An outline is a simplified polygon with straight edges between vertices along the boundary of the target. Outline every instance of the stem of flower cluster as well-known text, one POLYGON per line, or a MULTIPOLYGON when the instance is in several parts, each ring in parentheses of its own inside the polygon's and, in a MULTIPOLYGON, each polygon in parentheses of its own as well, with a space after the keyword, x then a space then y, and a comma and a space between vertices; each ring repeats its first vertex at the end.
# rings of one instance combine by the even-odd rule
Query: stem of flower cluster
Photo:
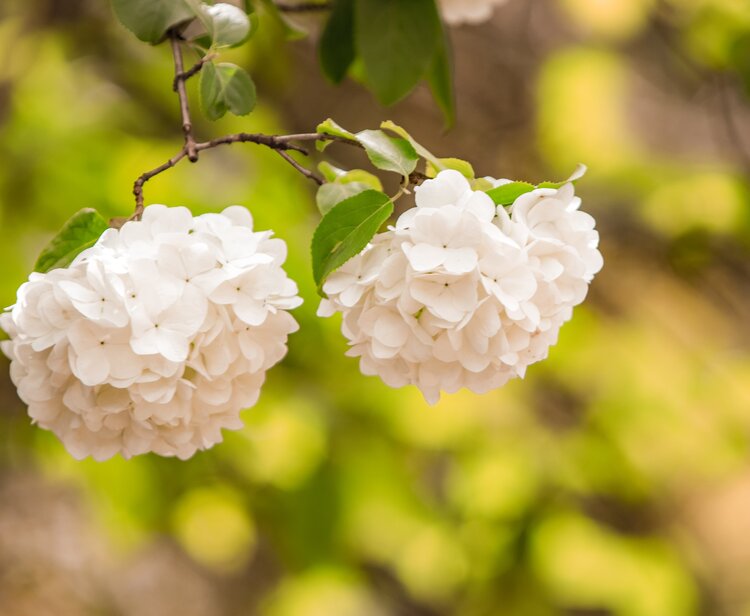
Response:
POLYGON ((173 83, 173 91, 178 92, 178 87, 180 82, 183 82, 200 72, 204 65, 215 58, 218 54, 213 52, 205 55, 199 61, 186 71, 176 74, 173 83))
POLYGON ((182 125, 185 141, 185 147, 188 158, 191 162, 195 162, 199 159, 193 134, 192 124, 186 90, 186 74, 184 70, 180 38, 176 32, 172 31, 170 34, 170 39, 174 62, 175 74, 174 84, 179 98, 182 121, 182 125))
MULTIPOLYGON (((213 58, 211 54, 205 56, 191 68, 185 71, 182 57, 181 40, 179 33, 173 30, 169 34, 175 70, 173 86, 179 100, 184 140, 182 149, 167 161, 139 176, 134 183, 133 192, 135 197, 136 205, 133 215, 125 220, 140 220, 144 209, 144 184, 152 178, 173 167, 185 157, 192 162, 198 161, 200 152, 220 146, 235 143, 253 143, 265 146, 278 152, 283 159, 304 176, 319 185, 324 183, 323 178, 301 165, 287 153, 291 150, 307 155, 309 151, 293 142, 307 142, 319 140, 334 140, 358 146, 357 142, 338 137, 317 133, 311 133, 284 135, 271 135, 246 133, 230 134, 204 142, 196 142, 194 135, 186 88, 186 80, 199 73, 203 66, 213 58)), ((112 224, 119 225, 126 221, 114 219, 112 224)))
MULTIPOLYGON (((176 165, 184 158, 197 163, 200 152, 224 145, 236 143, 252 143, 270 148, 275 151, 298 172, 319 186, 324 184, 324 179, 314 172, 300 164, 288 152, 295 151, 307 156, 309 151, 297 143, 324 141, 335 141, 362 148, 358 141, 344 137, 315 132, 284 135, 268 135, 260 133, 239 133, 222 136, 201 143, 195 140, 186 89, 186 81, 200 72, 203 66, 213 58, 213 54, 208 54, 192 67, 185 72, 181 46, 183 40, 177 31, 171 30, 169 36, 173 57, 175 73, 173 87, 178 96, 180 107, 184 140, 182 148, 170 159, 158 166, 140 175, 134 182, 133 193, 136 205, 133 213, 128 219, 118 218, 109 221, 112 226, 118 227, 128 221, 141 219, 144 209, 144 185, 151 179, 176 165)), ((427 176, 416 172, 409 177, 409 183, 417 183, 427 176)), ((314 4, 318 8, 324 8, 326 4, 314 4)))

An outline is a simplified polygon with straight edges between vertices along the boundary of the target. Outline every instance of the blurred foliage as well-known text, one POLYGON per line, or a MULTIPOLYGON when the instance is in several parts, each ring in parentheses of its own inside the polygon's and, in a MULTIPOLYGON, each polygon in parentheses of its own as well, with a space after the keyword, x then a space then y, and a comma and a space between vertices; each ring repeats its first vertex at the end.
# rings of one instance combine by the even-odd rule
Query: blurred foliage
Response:
MULTIPOLYGON (((142 555, 175 549, 215 594, 210 613, 271 616, 492 615, 742 616, 750 613, 750 507, 748 439, 750 432, 750 199, 746 147, 750 114, 739 84, 750 83, 750 4, 744 0, 528 0, 542 25, 558 19, 562 33, 550 39, 528 79, 536 94, 522 153, 539 161, 533 181, 565 175, 581 160, 591 167, 582 189, 586 206, 600 219, 605 268, 547 361, 531 368, 528 377, 482 397, 460 392, 429 408, 414 389, 395 391, 359 373, 333 320, 318 320, 308 248, 317 213, 306 181, 271 151, 244 145, 207 152, 196 168, 185 163, 147 184, 146 201, 188 205, 198 213, 241 202, 252 209, 258 229, 272 228, 289 243, 289 273, 299 282, 306 304, 295 312, 303 330, 291 338, 289 357, 271 372, 258 406, 244 412, 245 428, 187 462, 149 456, 103 463, 73 461, 52 436, 31 426, 5 375, 1 395, 0 486, 11 477, 37 475, 45 485, 69 490, 84 503, 77 515, 88 519, 121 568, 106 569, 114 580, 142 555), (715 125, 735 124, 717 149, 701 123, 707 118, 715 125), (699 104, 708 88, 709 97, 731 97, 731 114, 699 104), (649 70, 666 55, 668 67, 645 86, 649 70), (656 87, 662 107, 643 106, 656 87)), ((8 306, 44 243, 74 211, 87 206, 113 217, 130 213, 132 180, 180 148, 168 50, 143 46, 117 25, 102 1, 6 0, 0 8, 0 256, 0 299, 8 306)), ((261 27, 253 44, 226 55, 252 72, 259 85, 259 106, 249 119, 230 117, 196 127, 206 136, 241 131, 280 132, 314 127, 292 126, 274 96, 297 74, 280 32, 261 27)), ((64 603, 51 589, 19 607, 33 576, 0 579, 3 614, 187 613, 166 585, 151 592, 162 612, 139 611, 97 573, 78 581, 77 599, 64 603), (97 587, 88 604, 79 598, 97 587)), ((0 493, 0 563, 12 555, 4 516, 22 503, 0 493)), ((444 156, 471 125, 459 108, 458 126, 439 147, 444 156)), ((160 576, 182 583, 183 569, 166 567, 160 576)), ((38 587, 64 570, 41 567, 38 587)), ((491 159, 501 142, 476 146, 491 159)), ((44 495, 35 491, 30 506, 44 509, 44 495)), ((503 7, 488 31, 502 21, 503 7)))

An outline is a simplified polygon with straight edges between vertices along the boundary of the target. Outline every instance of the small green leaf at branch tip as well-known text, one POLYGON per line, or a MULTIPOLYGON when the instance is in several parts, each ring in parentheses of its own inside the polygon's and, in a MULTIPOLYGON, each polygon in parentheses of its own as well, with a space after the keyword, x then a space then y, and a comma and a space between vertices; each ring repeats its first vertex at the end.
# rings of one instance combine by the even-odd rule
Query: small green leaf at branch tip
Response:
POLYGON ((320 293, 322 294, 322 286, 329 275, 363 250, 393 212, 393 203, 387 195, 379 191, 367 190, 336 204, 324 217, 314 233, 312 244, 312 254, 313 276, 320 293))
POLYGON ((415 170, 419 157, 414 147, 407 139, 391 137, 381 130, 365 130, 356 134, 356 138, 365 149, 367 155, 371 162, 376 168, 401 174, 403 177, 407 177, 415 170))
POLYGON ((338 203, 367 190, 383 191, 383 186, 378 177, 362 169, 356 169, 349 171, 337 168, 324 161, 317 165, 327 182, 319 187, 316 196, 316 201, 319 211, 324 215, 338 203))
POLYGON ((336 182, 343 184, 357 182, 368 185, 371 189, 383 192, 383 187, 379 178, 373 174, 362 169, 355 169, 347 172, 337 178, 336 182))
POLYGON ((107 222, 95 209, 87 208, 81 210, 75 214, 64 224, 62 228, 43 250, 36 261, 34 271, 42 273, 69 265, 80 252, 94 245, 101 235, 109 227, 107 222))
POLYGON ((470 180, 475 180, 475 173, 472 165, 467 161, 456 158, 439 158, 435 162, 427 160, 426 171, 426 175, 431 178, 436 176, 441 171, 449 169, 458 171, 465 177, 470 180))
POLYGON ((574 183, 580 179, 583 178, 587 171, 587 167, 585 164, 579 163, 573 173, 565 180, 556 182, 548 181, 543 182, 537 185, 540 188, 559 188, 568 183, 574 183))
POLYGON ((472 190, 477 191, 486 192, 493 189, 495 184, 486 178, 480 177, 470 181, 470 183, 472 190))
POLYGON ((327 182, 347 183, 356 182, 361 182, 369 185, 372 189, 381 191, 383 190, 381 182, 379 178, 373 174, 362 169, 345 170, 334 166, 326 161, 321 161, 318 165, 319 170, 327 182))
POLYGON ((318 169, 321 173, 326 182, 333 182, 339 177, 346 174, 346 170, 336 167, 326 161, 321 161, 318 165, 318 169))
POLYGON ((201 104, 205 115, 211 120, 216 120, 224 116, 227 111, 239 116, 246 115, 254 109, 256 102, 256 92, 255 85, 250 76, 245 70, 236 65, 228 63, 207 63, 201 72, 200 88, 201 104))
POLYGON ((558 189, 566 184, 573 182, 574 183, 585 175, 587 168, 584 164, 579 164, 569 178, 563 181, 557 182, 543 182, 537 185, 526 182, 510 182, 486 191, 497 205, 510 205, 520 196, 538 188, 543 188, 558 189))
MULTIPOLYGON (((318 125, 315 132, 319 133, 356 141, 357 139, 355 135, 342 127, 332 119, 329 118, 318 125)), ((316 142, 316 146, 319 151, 323 151, 331 142, 323 140, 316 142)))
POLYGON ((368 190, 372 190, 371 186, 362 182, 352 182, 344 183, 330 182, 320 186, 316 194, 316 204, 321 214, 326 215, 333 207, 349 198, 368 190))
POLYGON ((115 13, 120 22, 138 38, 143 41, 153 44, 161 42, 169 29, 176 25, 194 18, 195 14, 191 7, 183 0, 112 0, 112 5, 115 13))
POLYGON ((535 189, 535 185, 525 182, 510 182, 487 191, 487 195, 490 196, 497 205, 510 205, 520 196, 535 189))
POLYGON ((418 142, 402 127, 389 120, 381 122, 380 128, 392 132, 405 139, 410 143, 418 155, 428 161, 435 161, 440 160, 418 142))

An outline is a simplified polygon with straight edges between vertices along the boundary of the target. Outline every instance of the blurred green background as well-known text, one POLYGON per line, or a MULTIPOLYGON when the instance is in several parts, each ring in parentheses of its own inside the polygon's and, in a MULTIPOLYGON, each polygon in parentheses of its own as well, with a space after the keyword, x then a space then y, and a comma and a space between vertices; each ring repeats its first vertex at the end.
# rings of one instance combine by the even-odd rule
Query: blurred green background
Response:
MULTIPOLYGON (((413 388, 395 391, 358 372, 356 360, 346 358, 337 319, 319 320, 307 249, 317 217, 311 187, 273 152, 245 144, 205 152, 198 166, 185 163, 146 185, 146 200, 210 211, 238 202, 251 208, 258 228, 273 228, 290 246, 288 268, 306 298, 286 361, 271 371, 259 405, 243 413, 246 428, 186 462, 145 455, 129 461, 75 462, 52 435, 31 426, 8 378, 5 358, 0 363, 0 601, 1 616, 135 615, 386 616, 638 616, 750 616, 750 3, 746 0, 509 0, 486 25, 453 29, 459 122, 447 133, 426 89, 390 110, 381 109, 359 85, 328 86, 316 66, 316 17, 303 17, 312 39, 289 45, 266 23, 253 43, 228 55, 251 70, 259 86, 260 106, 249 118, 227 118, 211 126, 194 114, 203 139, 233 131, 306 132, 329 115, 351 129, 373 128, 387 117, 403 125, 437 154, 470 159, 480 174, 536 181, 565 177, 579 161, 590 166, 579 192, 599 223, 606 265, 546 362, 531 367, 527 377, 489 395, 456 394, 429 408, 413 388)), ((0 302, 11 305, 38 252, 63 221, 81 207, 95 207, 108 216, 127 215, 133 207, 130 192, 135 176, 165 160, 181 147, 169 49, 147 47, 117 25, 103 0, 2 0, 0 18, 0 302)), ((329 149, 338 163, 355 165, 351 152, 329 149)))

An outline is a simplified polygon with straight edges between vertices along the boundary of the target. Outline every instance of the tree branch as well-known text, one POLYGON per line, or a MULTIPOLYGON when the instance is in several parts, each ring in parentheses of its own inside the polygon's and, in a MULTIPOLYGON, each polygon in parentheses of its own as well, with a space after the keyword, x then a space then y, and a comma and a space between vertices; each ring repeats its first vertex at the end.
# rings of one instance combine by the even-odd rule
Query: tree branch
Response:
POLYGON ((290 142, 293 140, 287 137, 295 137, 294 135, 286 136, 266 135, 264 134, 238 133, 222 136, 196 145, 196 149, 200 151, 213 148, 222 145, 236 143, 253 143, 271 148, 277 150, 294 150, 307 155, 307 150, 290 142))
POLYGON ((210 53, 201 58, 199 61, 186 71, 175 75, 173 82, 173 91, 178 92, 179 82, 182 81, 186 81, 201 71, 204 65, 212 60, 216 57, 217 53, 210 53))
POLYGON ((169 36, 174 60, 175 74, 174 84, 179 98, 182 121, 182 126, 185 139, 185 150, 189 160, 195 163, 198 159, 198 155, 192 129, 192 125, 186 91, 185 82, 182 52, 180 44, 180 36, 174 31, 170 31, 169 36))
POLYGON ((284 149, 280 149, 276 152, 293 167, 303 175, 313 181, 320 187, 324 183, 324 179, 320 177, 315 173, 299 164, 296 160, 293 159, 291 155, 287 153, 284 149))
MULTIPOLYGON (((240 133, 227 135, 204 142, 195 142, 185 83, 187 79, 198 73, 206 63, 212 59, 212 54, 206 55, 196 64, 185 72, 181 46, 182 39, 177 31, 171 29, 169 36, 174 63, 174 73, 173 88, 177 93, 180 105, 184 143, 180 151, 167 161, 155 168, 140 175, 134 183, 133 189, 136 205, 134 212, 128 219, 113 219, 112 224, 118 226, 129 220, 140 220, 144 210, 144 185, 152 178, 173 167, 186 156, 191 162, 197 162, 200 152, 220 146, 235 143, 253 143, 264 146, 276 151, 281 157, 304 176, 320 186, 325 181, 315 173, 300 164, 289 155, 288 151, 296 151, 308 156, 308 151, 294 142, 334 141, 362 147, 356 140, 316 132, 285 135, 267 135, 259 133, 240 133)), ((309 10, 304 8, 306 4, 294 5, 294 10, 309 10)), ((326 4, 315 3, 316 9, 325 8, 326 4)))
POLYGON ((143 187, 145 183, 153 177, 173 167, 183 158, 187 155, 187 149, 185 145, 177 154, 161 165, 149 171, 144 173, 135 181, 133 191, 136 202, 136 207, 133 215, 127 220, 140 220, 144 209, 144 204, 143 187))
MULTIPOLYGON (((304 176, 319 185, 324 183, 323 179, 294 160, 287 152, 291 150, 307 155, 308 150, 292 142, 332 141, 349 144, 358 147, 362 147, 358 142, 337 136, 318 133, 308 133, 284 135, 268 135, 260 133, 238 133, 223 136, 205 142, 193 143, 196 154, 202 151, 212 149, 219 146, 235 143, 252 143, 264 146, 276 151, 291 165, 304 176)), ((144 201, 143 188, 145 183, 154 177, 173 167, 182 159, 189 156, 187 141, 177 154, 164 163, 153 169, 144 173, 135 181, 133 191, 136 202, 134 214, 126 220, 140 220, 144 209, 144 201)))

